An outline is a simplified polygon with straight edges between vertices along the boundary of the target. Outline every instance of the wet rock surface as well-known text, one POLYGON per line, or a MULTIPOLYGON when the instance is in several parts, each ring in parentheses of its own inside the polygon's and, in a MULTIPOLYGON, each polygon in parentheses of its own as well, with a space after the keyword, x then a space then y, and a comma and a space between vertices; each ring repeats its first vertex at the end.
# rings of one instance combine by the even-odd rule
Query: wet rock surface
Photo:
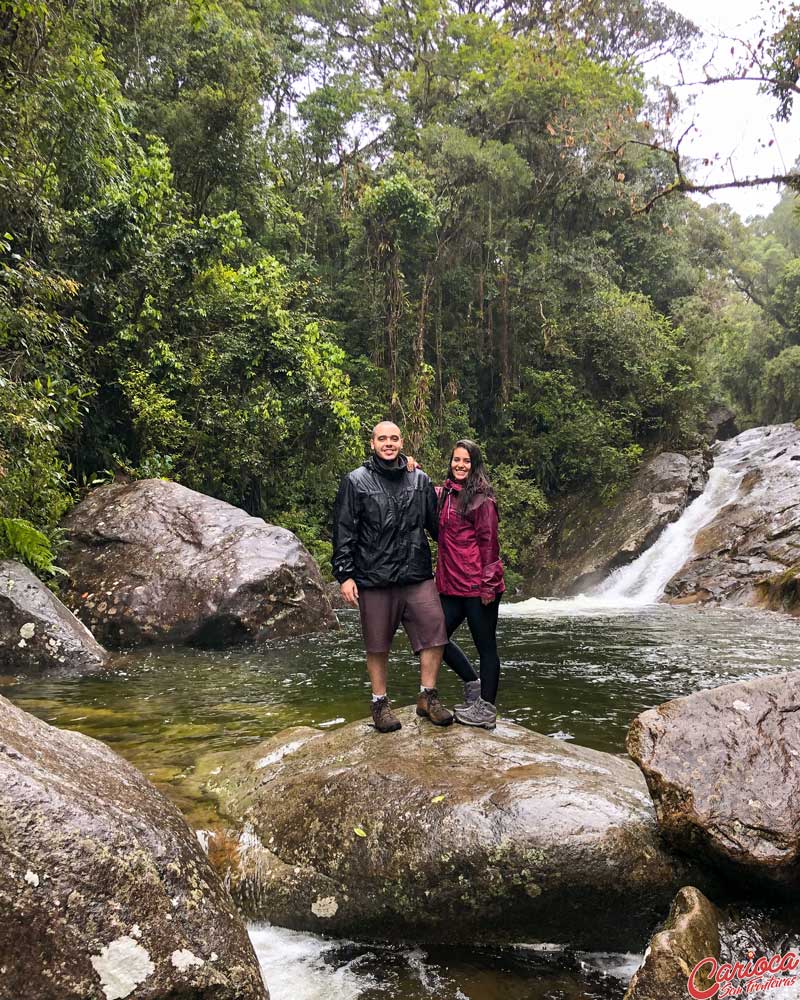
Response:
POLYGON ((654 802, 660 828, 668 840, 681 850, 701 855, 730 872, 769 887, 796 888, 800 881, 800 687, 800 671, 722 686, 668 702, 637 717, 630 728, 627 745, 631 757, 641 767, 654 802))
POLYGON ((667 525, 678 519, 688 504, 701 493, 706 483, 711 458, 703 450, 687 454, 664 452, 645 462, 632 481, 612 503, 605 505, 593 498, 571 498, 556 513, 548 537, 542 547, 542 567, 529 583, 534 596, 566 596, 584 592, 599 583, 614 570, 633 561, 654 543, 667 525))
POLYGON ((217 854, 219 864, 230 869, 233 893, 247 915, 291 928, 378 940, 407 940, 453 944, 522 941, 566 942, 582 947, 640 947, 680 886, 705 876, 663 849, 644 781, 635 766, 623 758, 569 745, 502 721, 493 733, 461 727, 436 728, 408 708, 398 711, 404 728, 385 736, 363 721, 326 733, 308 728, 292 729, 242 753, 209 755, 200 762, 198 775, 242 834, 240 845, 217 854))
POLYGON ((738 495, 713 518, 695 537, 693 555, 666 585, 666 599, 679 604, 708 602, 762 607, 800 613, 800 431, 793 423, 749 430, 721 446, 716 464, 724 462, 732 474, 742 477, 738 495))
POLYGON ((719 927, 721 946, 720 961, 731 964, 748 959, 750 952, 756 957, 760 956, 785 955, 789 950, 800 956, 800 907, 795 903, 788 907, 764 909, 751 905, 728 906, 721 909, 719 927))
POLYGON ((104 670, 110 655, 95 639, 89 631, 27 567, 17 561, 0 561, 0 673, 45 673, 82 674, 104 670))
MULTIPOLYGON (((651 939, 642 964, 632 978, 623 1000, 687 1000, 687 980, 697 964, 709 956, 719 960, 721 947, 719 930, 720 914, 714 905, 696 888, 689 886, 681 889, 676 896, 664 925, 651 939)), ((703 967, 694 978, 695 985, 702 990, 708 989, 712 984, 707 975, 708 969, 703 967)))
POLYGON ((0 998, 32 1000, 115 1000, 129 996, 144 1000, 268 1000, 254 952, 236 909, 178 811, 137 771, 99 742, 76 733, 56 730, 0 698, 0 924, 0 998))
POLYGON ((295 535, 221 501, 163 480, 145 480, 126 484, 112 484, 98 488, 71 512, 64 524, 70 544, 60 560, 71 576, 65 600, 100 640, 111 647, 151 643, 178 643, 218 647, 240 642, 294 635, 337 626, 317 565, 295 535))

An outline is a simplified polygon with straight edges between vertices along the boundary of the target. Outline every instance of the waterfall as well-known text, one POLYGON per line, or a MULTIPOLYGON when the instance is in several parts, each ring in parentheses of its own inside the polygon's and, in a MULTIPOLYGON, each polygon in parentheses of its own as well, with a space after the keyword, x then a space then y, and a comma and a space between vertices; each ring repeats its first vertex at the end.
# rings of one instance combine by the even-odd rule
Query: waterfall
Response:
POLYGON ((710 522, 720 510, 734 499, 738 491, 741 476, 719 465, 712 468, 707 485, 703 493, 688 505, 678 520, 668 525, 662 532, 655 543, 633 562, 616 570, 604 581, 593 589, 588 596, 613 601, 631 602, 636 606, 655 603, 663 593, 666 585, 671 578, 691 556, 695 538, 701 528, 710 522))
POLYGON ((769 439, 772 428, 757 428, 715 446, 716 458, 705 491, 686 507, 679 519, 666 527, 653 545, 631 563, 616 570, 605 580, 585 594, 563 600, 535 598, 520 602, 501 605, 501 614, 505 616, 519 616, 593 613, 640 608, 657 602, 669 580, 691 556, 696 536, 703 527, 713 520, 717 513, 736 498, 743 477, 748 468, 770 460, 771 443, 769 439))

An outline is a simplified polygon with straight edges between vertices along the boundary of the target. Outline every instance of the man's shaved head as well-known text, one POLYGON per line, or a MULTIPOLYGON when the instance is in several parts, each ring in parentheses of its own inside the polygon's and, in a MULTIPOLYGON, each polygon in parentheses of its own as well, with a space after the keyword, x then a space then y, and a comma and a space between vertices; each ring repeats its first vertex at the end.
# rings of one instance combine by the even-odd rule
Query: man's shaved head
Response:
POLYGON ((397 425, 390 421, 381 421, 373 427, 371 435, 371 440, 375 440, 379 433, 395 433, 402 438, 402 433, 397 425))

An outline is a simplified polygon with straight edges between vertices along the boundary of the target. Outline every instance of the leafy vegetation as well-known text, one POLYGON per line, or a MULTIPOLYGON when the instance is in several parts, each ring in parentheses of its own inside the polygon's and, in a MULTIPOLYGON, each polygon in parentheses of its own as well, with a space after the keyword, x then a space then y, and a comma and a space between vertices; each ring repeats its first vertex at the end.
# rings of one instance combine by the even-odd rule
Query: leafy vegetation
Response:
MULTIPOLYGON (((504 553, 518 573, 548 502, 573 489, 612 493, 650 449, 691 445, 711 397, 729 402, 744 421, 795 419, 800 405, 800 233, 790 193, 770 217, 746 226, 728 211, 701 208, 679 194, 635 211, 669 183, 669 162, 651 143, 657 129, 645 87, 646 66, 661 52, 684 52, 697 29, 661 3, 488 4, 478 0, 298 2, 189 0, 1 0, 0 5, 0 506, 2 546, 47 573, 60 519, 84 487, 113 475, 170 477, 294 529, 320 559, 329 553, 328 518, 338 476, 359 461, 370 425, 387 415, 404 426, 408 446, 436 476, 453 439, 468 434, 485 443, 503 505, 504 553)), ((779 112, 793 100, 795 15, 767 48, 779 112)))

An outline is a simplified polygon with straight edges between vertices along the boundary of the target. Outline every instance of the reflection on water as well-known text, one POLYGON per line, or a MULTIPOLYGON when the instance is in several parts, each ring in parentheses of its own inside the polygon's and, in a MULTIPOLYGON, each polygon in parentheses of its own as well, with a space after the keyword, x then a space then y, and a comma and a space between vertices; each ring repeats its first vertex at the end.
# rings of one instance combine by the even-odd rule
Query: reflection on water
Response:
MULTIPOLYGON (((21 707, 60 727, 78 729, 111 745, 166 791, 198 827, 214 822, 213 808, 200 800, 191 780, 195 761, 203 754, 254 743, 290 726, 308 725, 332 728, 368 715, 369 693, 355 612, 340 612, 341 630, 271 643, 268 647, 217 651, 170 648, 131 652, 118 657, 112 675, 79 679, 3 679, 2 692, 21 707)), ((670 698, 730 681, 797 668, 797 620, 767 612, 654 606, 644 609, 569 615, 538 611, 536 618, 500 617, 498 632, 503 668, 498 704, 502 716, 532 729, 600 750, 623 753, 626 730, 636 713, 670 698)), ((418 689, 417 667, 404 636, 397 637, 390 673, 390 694, 397 704, 413 702, 418 689)), ((446 701, 460 700, 460 683, 445 667, 439 684, 446 701)), ((469 653, 473 647, 465 628, 458 635, 469 653)))
MULTIPOLYGON (((193 769, 201 755, 254 743, 295 724, 332 728, 368 715, 369 693, 355 612, 341 612, 342 628, 337 632, 275 642, 266 647, 219 652, 167 648, 121 655, 109 676, 59 680, 0 678, 0 690, 17 704, 57 726, 79 730, 107 742, 166 791, 197 829, 219 825, 213 804, 203 800, 193 769)), ((655 606, 633 610, 573 609, 569 614, 563 605, 531 609, 532 617, 502 616, 498 628, 503 668, 498 706, 503 717, 544 733, 601 750, 623 753, 626 730, 637 713, 670 698, 727 682, 797 668, 798 624, 794 619, 764 612, 655 606)), ((530 949, 488 954, 427 954, 423 951, 349 945, 270 927, 251 930, 275 1000, 389 1000, 619 1000, 637 959, 609 956, 561 956, 548 960, 530 949)), ((404 637, 398 637, 390 674, 390 693, 397 704, 412 703, 418 690, 417 665, 404 637)), ((461 684, 445 669, 439 686, 446 701, 460 700, 461 684)), ((458 637, 473 651, 467 630, 458 637)))

